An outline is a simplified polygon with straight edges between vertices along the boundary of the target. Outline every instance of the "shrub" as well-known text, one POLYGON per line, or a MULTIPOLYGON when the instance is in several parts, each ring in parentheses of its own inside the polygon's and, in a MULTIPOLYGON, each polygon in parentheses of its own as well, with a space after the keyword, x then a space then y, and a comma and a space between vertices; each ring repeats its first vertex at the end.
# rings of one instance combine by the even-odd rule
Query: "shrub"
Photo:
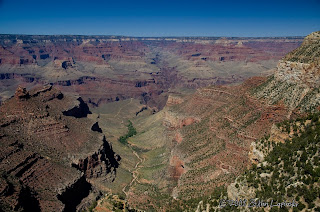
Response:
POLYGON ((135 128, 134 128, 132 123, 129 119, 129 124, 127 125, 128 131, 126 135, 120 137, 120 138, 117 140, 123 144, 127 144, 127 142, 128 138, 133 136, 137 134, 137 132, 135 128))

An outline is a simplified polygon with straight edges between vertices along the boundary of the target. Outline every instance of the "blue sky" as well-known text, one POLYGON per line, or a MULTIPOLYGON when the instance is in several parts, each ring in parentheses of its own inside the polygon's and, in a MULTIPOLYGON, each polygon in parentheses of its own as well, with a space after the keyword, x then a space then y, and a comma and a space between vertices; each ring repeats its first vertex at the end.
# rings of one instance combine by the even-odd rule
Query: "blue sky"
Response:
POLYGON ((0 0, 0 34, 69 34, 92 35, 115 35, 138 36, 260 36, 304 36, 314 31, 320 30, 320 0, 289 1, 285 0, 271 0, 267 1, 257 0, 228 1, 202 0, 162 0, 158 1, 154 0, 130 0, 99 0, 14 0, 0 0))

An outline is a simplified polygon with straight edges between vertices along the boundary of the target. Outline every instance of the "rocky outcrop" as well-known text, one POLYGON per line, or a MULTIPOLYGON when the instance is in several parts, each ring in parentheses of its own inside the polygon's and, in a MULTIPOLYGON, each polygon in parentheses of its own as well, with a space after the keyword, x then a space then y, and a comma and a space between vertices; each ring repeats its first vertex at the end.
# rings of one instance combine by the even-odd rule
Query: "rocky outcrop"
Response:
POLYGON ((19 100, 25 100, 29 98, 30 96, 28 92, 27 93, 26 88, 23 88, 19 86, 16 91, 15 93, 15 97, 19 100))
POLYGON ((298 48, 288 53, 284 58, 285 61, 297 62, 302 63, 311 64, 315 64, 319 65, 320 60, 320 47, 319 49, 320 41, 320 31, 316 32, 314 32, 310 34, 306 37, 305 38, 301 46, 298 48))
POLYGON ((165 126, 172 130, 180 129, 181 128, 192 124, 195 123, 199 122, 199 118, 193 117, 180 117, 175 114, 171 113, 170 111, 166 111, 165 113, 165 117, 163 122, 164 126, 165 126))
POLYGON ((277 68, 273 76, 272 76, 263 84, 255 89, 256 96, 266 99, 270 104, 281 103, 281 102, 293 112, 303 113, 307 111, 315 111, 320 104, 320 95, 319 91, 320 81, 320 43, 319 32, 315 32, 305 38, 304 42, 300 47, 286 55, 283 59, 279 61, 277 68))
POLYGON ((166 106, 171 106, 175 105, 180 104, 185 101, 184 100, 184 99, 180 97, 172 95, 169 95, 167 101, 166 106))
POLYGON ((253 163, 258 164, 256 163, 264 161, 265 156, 264 152, 260 151, 257 147, 257 144, 254 142, 252 142, 250 146, 250 149, 248 154, 249 160, 253 163))
MULTIPOLYGON (((290 84, 295 84, 299 85, 304 86, 307 88, 315 88, 320 86, 320 65, 318 65, 306 63, 287 61, 280 60, 277 67, 277 70, 274 75, 276 80, 281 81, 285 81, 290 84)), ((319 47, 320 49, 320 44, 319 47)))
POLYGON ((72 116, 76 118, 80 118, 87 117, 88 114, 92 114, 91 113, 87 104, 83 101, 81 97, 80 97, 77 99, 79 103, 72 108, 68 110, 64 111, 63 110, 63 115, 68 116, 72 116))
POLYGON ((250 186, 249 185, 246 181, 243 180, 242 182, 241 180, 237 178, 234 183, 231 183, 227 188, 227 194, 229 199, 232 200, 238 200, 243 199, 250 200, 254 198, 255 198, 256 192, 255 188, 250 186))
POLYGON ((119 166, 120 156, 116 155, 109 144, 100 132, 92 131, 91 128, 95 123, 83 117, 89 112, 86 104, 78 98, 64 95, 58 90, 49 85, 41 88, 37 88, 29 91, 20 87, 17 89, 16 96, 2 103, 0 110, 0 171, 0 179, 1 183, 0 192, 1 208, 6 211, 17 210, 23 210, 28 211, 31 206, 33 211, 75 211, 80 203, 89 200, 84 199, 94 191, 100 190, 90 184, 96 179, 107 178, 111 181, 115 178, 116 170, 119 166), (83 118, 76 118, 63 115, 63 111, 68 111, 74 116, 83 118), (71 113, 67 108, 76 108, 71 113))
POLYGON ((116 155, 109 143, 105 140, 105 137, 103 137, 103 145, 93 154, 89 156, 84 159, 79 159, 78 165, 74 165, 85 174, 86 178, 96 178, 101 176, 105 176, 109 173, 114 173, 115 176, 116 172, 116 168, 117 169, 119 165, 119 161, 121 160, 120 156, 116 155))

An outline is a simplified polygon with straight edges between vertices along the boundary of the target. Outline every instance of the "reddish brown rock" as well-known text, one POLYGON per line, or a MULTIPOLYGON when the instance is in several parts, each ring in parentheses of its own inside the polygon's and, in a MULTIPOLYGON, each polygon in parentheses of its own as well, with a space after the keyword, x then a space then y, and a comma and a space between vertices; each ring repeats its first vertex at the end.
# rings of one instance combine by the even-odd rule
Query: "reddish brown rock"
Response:
POLYGON ((172 196, 178 196, 184 199, 208 195, 214 191, 215 187, 226 184, 236 176, 243 172, 251 163, 248 156, 251 143, 269 133, 272 125, 286 119, 289 112, 288 108, 282 105, 267 105, 262 101, 258 99, 251 93, 253 88, 265 82, 266 78, 257 77, 246 81, 243 85, 229 86, 214 86, 198 89, 196 93, 190 96, 186 97, 183 103, 167 107, 165 124, 172 135, 172 140, 178 141, 173 148, 171 158, 171 165, 168 169, 168 174, 174 182, 178 182, 178 186, 175 186, 172 196))
MULTIPOLYGON (((172 88, 190 88, 194 89, 214 84, 227 84, 240 82, 249 76, 238 72, 231 74, 217 74, 210 64, 217 61, 226 62, 257 63, 268 60, 278 60, 287 52, 301 44, 302 38, 189 38, 133 38, 106 36, 35 36, 13 35, 0 35, 0 75, 13 75, 9 78, 0 76, 6 81, 0 84, 5 92, 14 92, 9 84, 26 84, 31 87, 38 83, 51 82, 56 85, 60 85, 59 89, 66 91, 78 92, 87 103, 97 106, 101 103, 130 98, 137 98, 150 107, 159 110, 164 107, 167 97, 167 91, 172 88), (174 55, 177 61, 169 62, 167 58, 162 55, 168 52, 174 55), (185 69, 176 65, 182 63, 189 67, 188 73, 184 73, 185 69), (213 71, 211 75, 205 72, 205 76, 198 72, 206 69, 213 71), (190 65, 184 62, 189 61, 190 65)), ((1 96, 2 100, 9 96, 1 96)))
POLYGON ((114 179, 120 158, 113 152, 112 148, 101 133, 92 131, 93 122, 82 116, 78 116, 77 112, 82 114, 85 109, 86 104, 73 97, 65 96, 50 85, 27 92, 25 88, 18 87, 15 97, 3 102, 0 108, 0 122, 1 126, 0 135, 0 177, 1 183, 0 192, 1 207, 6 211, 16 210, 33 211, 74 211, 78 206, 91 193, 98 190, 85 179, 89 178, 93 180, 100 177, 114 179), (67 115, 63 115, 63 112, 75 107, 79 109, 67 115))

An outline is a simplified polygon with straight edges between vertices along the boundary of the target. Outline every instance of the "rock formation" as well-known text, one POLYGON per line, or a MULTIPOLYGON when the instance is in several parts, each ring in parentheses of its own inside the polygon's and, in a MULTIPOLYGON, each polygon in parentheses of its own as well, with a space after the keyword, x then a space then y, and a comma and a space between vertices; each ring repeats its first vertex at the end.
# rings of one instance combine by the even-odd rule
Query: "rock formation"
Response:
POLYGON ((86 102, 96 106, 103 103, 130 98, 138 98, 150 107, 155 107, 159 110, 164 107, 167 96, 167 91, 171 88, 184 88, 193 89, 214 84, 223 84, 236 83, 242 81, 248 77, 263 72, 276 65, 276 61, 289 51, 295 48, 300 44, 302 39, 298 37, 286 38, 208 38, 204 37, 192 38, 140 38, 113 36, 37 36, 15 35, 0 35, 0 99, 6 99, 15 92, 10 85, 21 84, 32 87, 36 84, 54 83, 64 92, 77 92, 86 102))
MULTIPOLYGON (((93 181, 103 178, 113 182, 121 158, 114 153, 110 145, 102 135, 100 125, 86 118, 90 111, 86 103, 96 107, 103 103, 133 98, 139 99, 146 109, 163 110, 149 118, 157 121, 155 117, 161 120, 155 128, 148 127, 144 135, 143 146, 135 146, 134 139, 127 144, 133 146, 133 157, 140 160, 131 172, 134 178, 123 191, 128 193, 128 203, 133 206, 158 209, 170 199, 178 202, 212 193, 219 187, 230 183, 251 165, 252 160, 259 162, 265 159, 263 153, 253 142, 267 134, 273 125, 295 115, 302 110, 318 104, 317 95, 314 85, 318 80, 311 77, 305 77, 303 73, 317 73, 312 64, 305 61, 294 61, 284 58, 279 65, 275 76, 268 79, 264 77, 253 77, 242 84, 226 85, 240 82, 252 75, 259 74, 276 64, 274 61, 280 59, 288 51, 297 47, 302 42, 300 38, 145 38, 66 36, 1 36, 0 60, 0 84, 9 89, 11 82, 32 86, 49 82, 54 85, 28 92, 21 87, 17 92, 16 97, 3 102, 1 108, 1 131, 0 138, 2 147, 0 164, 3 175, 0 179, 4 185, 0 189, 3 208, 20 209, 37 208, 43 210, 61 210, 72 211, 80 208, 87 200, 88 196, 98 190, 93 181), (79 93, 82 98, 70 97, 59 92, 56 88, 69 92, 79 93), (149 153, 153 159, 159 160, 155 168, 148 158, 149 153), (181 95, 189 89, 193 91, 191 95, 181 95), (26 193, 26 199, 16 198, 26 193), (159 131, 165 135, 158 140, 159 131), (147 151, 160 149, 160 153, 147 151), (306 101, 312 97, 315 101, 306 101), (139 174, 145 174, 144 179, 139 174)), ((234 194, 230 197, 238 197, 236 184, 228 189, 234 194)), ((136 117, 142 119, 144 114, 142 109, 135 112, 136 117)), ((313 43, 317 36, 313 36, 306 43, 313 43)), ((243 183, 240 187, 245 189, 247 185, 243 183)), ((9 92, 1 87, 1 91, 9 92)))
MULTIPOLYGON (((302 118, 306 112, 318 112, 320 101, 319 87, 320 67, 320 32, 314 32, 307 36, 301 46, 288 54, 279 62, 276 70, 273 76, 269 78, 266 82, 255 88, 255 95, 271 104, 282 102, 288 110, 287 118, 291 118, 291 122, 284 122, 278 126, 272 125, 269 132, 270 137, 252 142, 249 156, 253 163, 257 164, 254 169, 248 170, 249 175, 244 174, 236 179, 235 182, 229 185, 227 191, 229 199, 256 198, 261 189, 267 187, 273 193, 282 186, 286 185, 286 192, 280 196, 286 201, 291 200, 296 196, 295 200, 301 199, 303 195, 310 195, 306 192, 299 191, 305 186, 312 188, 309 184, 318 181, 303 181, 304 175, 310 174, 309 178, 314 178, 318 175, 310 171, 303 171, 297 175, 294 170, 301 170, 301 167, 296 167, 302 162, 302 167, 308 167, 299 157, 291 157, 299 152, 305 151, 310 148, 304 146, 320 145, 316 138, 319 115, 318 113, 302 118), (281 147, 283 151, 283 146, 291 146, 296 148, 290 148, 288 152, 282 152, 282 156, 275 156, 281 147), (268 180, 275 178, 277 182, 271 182, 273 188, 268 187, 268 180), (286 180, 280 180, 276 177, 279 173, 287 178, 286 180), (248 179, 254 179, 255 183, 247 183, 248 179), (283 162, 285 168, 278 168, 276 164, 282 165, 283 162), (256 184, 257 181, 264 181, 260 185, 256 184), (305 139, 311 134, 313 135, 311 139, 305 139), (301 144, 304 140, 308 140, 308 142, 301 144), (300 188, 296 190, 290 191, 293 188, 300 188), (272 167, 263 171, 265 167, 272 167), (258 176, 252 178, 254 174, 258 176), (300 119, 293 120, 298 117, 300 119), (290 185, 286 184, 290 181, 290 185), (280 147, 276 146, 277 143, 280 147)), ((312 204, 313 199, 308 196, 306 202, 310 210, 317 210, 317 205, 312 204)), ((316 153, 309 153, 307 150, 306 160, 310 162, 316 153)), ((299 211, 306 207, 304 203, 299 202, 299 211)), ((316 169, 318 165, 316 161, 310 169, 316 169)), ((270 197, 270 193, 266 196, 270 197)))
POLYGON ((268 81, 257 88, 256 96, 267 99, 270 104, 282 102, 293 112, 299 112, 314 111, 320 103, 320 96, 319 92, 320 80, 320 39, 319 32, 314 32, 305 38, 304 42, 300 47, 286 55, 283 59, 279 61, 277 68, 273 76, 270 77, 268 81))
POLYGON ((63 95, 60 91, 50 86, 33 89, 28 92, 25 88, 19 87, 16 92, 15 97, 4 102, 0 108, 0 122, 1 126, 0 137, 1 152, 0 150, 1 184, 0 196, 1 202, 1 208, 6 211, 17 210, 28 211, 31 207, 33 211, 75 211, 79 204, 93 191, 97 190, 87 179, 103 178, 114 179, 120 158, 113 151, 111 146, 100 132, 91 131, 92 122, 88 119, 78 117, 85 117, 88 112, 88 106, 80 99, 63 95), (70 111, 69 108, 77 108, 65 115, 63 111, 70 111))

